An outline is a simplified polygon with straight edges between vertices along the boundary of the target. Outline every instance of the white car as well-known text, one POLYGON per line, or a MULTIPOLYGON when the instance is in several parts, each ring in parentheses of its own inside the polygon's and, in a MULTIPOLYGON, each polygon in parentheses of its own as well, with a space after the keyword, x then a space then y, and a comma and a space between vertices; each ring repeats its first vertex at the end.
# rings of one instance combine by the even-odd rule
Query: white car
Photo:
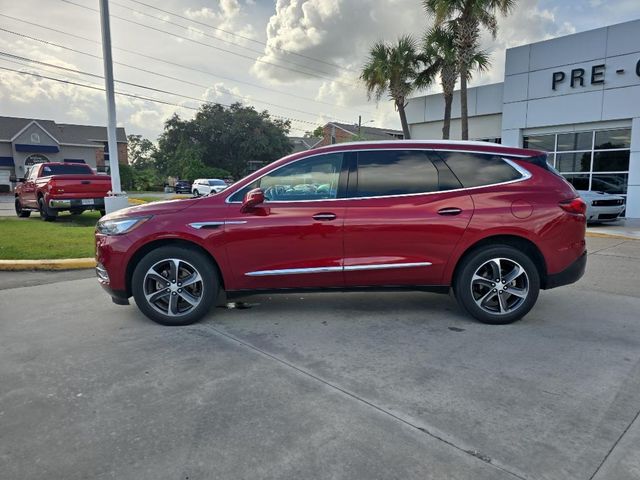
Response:
POLYGON ((218 193, 226 189, 228 185, 224 180, 218 179, 196 179, 192 185, 192 194, 196 197, 213 193, 218 193))
POLYGON ((620 216, 625 209, 625 200, 623 196, 610 194, 602 192, 578 190, 578 193, 587 205, 586 217, 588 223, 609 222, 618 220, 620 216))

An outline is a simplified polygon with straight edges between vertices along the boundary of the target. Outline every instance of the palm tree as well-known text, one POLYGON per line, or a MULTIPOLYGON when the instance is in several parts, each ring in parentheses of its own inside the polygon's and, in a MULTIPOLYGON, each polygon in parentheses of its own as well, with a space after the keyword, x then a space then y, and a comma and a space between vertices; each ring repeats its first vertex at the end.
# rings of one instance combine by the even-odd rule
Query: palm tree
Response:
MULTIPOLYGON (((432 27, 425 35, 423 39, 423 56, 435 59, 434 64, 439 71, 445 103, 443 131, 442 139, 450 139, 450 133, 451 115, 453 95, 458 75, 459 64, 455 44, 455 24, 450 22, 446 25, 442 24, 432 27)), ((471 70, 486 71, 490 65, 489 55, 484 51, 476 50, 471 61, 471 66, 466 79, 471 79, 471 70)), ((421 74, 419 74, 417 83, 420 84, 421 74)))
POLYGON ((405 139, 410 139, 410 135, 405 110, 407 98, 415 88, 414 82, 418 73, 419 60, 417 56, 417 42, 409 35, 404 35, 399 38, 395 44, 387 44, 381 41, 377 42, 371 47, 367 61, 362 70, 360 78, 365 84, 369 100, 374 95, 377 102, 387 93, 394 102, 396 108, 399 113, 405 139))
POLYGON ((452 20, 455 24, 455 47, 457 52, 461 95, 461 108, 462 140, 468 140, 468 122, 467 83, 471 70, 473 55, 478 51, 480 31, 481 27, 486 28, 495 39, 497 34, 498 26, 496 15, 500 13, 506 16, 515 5, 516 0, 423 0, 423 5, 429 15, 435 17, 436 25, 441 25, 452 20))

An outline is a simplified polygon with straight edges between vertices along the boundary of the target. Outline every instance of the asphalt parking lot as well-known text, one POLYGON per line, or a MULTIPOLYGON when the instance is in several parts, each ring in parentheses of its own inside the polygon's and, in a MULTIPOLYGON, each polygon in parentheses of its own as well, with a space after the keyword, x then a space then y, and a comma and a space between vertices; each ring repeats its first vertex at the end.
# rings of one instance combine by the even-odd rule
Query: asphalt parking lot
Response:
POLYGON ((114 306, 100 289, 91 272, 55 273, 0 273, 0 477, 10 479, 264 479, 597 479, 640 479, 640 241, 589 238, 590 258, 586 277, 576 285, 542 293, 537 306, 522 322, 507 326, 483 326, 464 316, 450 298, 427 293, 343 294, 337 293, 248 297, 249 308, 217 308, 202 324, 182 328, 161 327, 146 320, 135 308, 114 306))

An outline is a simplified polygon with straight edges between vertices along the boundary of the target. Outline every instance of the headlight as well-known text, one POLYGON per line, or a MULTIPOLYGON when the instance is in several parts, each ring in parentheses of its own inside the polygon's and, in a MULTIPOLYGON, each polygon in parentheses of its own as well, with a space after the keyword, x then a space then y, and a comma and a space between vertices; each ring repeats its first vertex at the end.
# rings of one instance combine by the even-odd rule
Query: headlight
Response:
POLYGON ((152 217, 137 217, 135 218, 126 218, 106 219, 98 221, 96 228, 97 232, 106 235, 120 235, 128 232, 145 222, 152 217))

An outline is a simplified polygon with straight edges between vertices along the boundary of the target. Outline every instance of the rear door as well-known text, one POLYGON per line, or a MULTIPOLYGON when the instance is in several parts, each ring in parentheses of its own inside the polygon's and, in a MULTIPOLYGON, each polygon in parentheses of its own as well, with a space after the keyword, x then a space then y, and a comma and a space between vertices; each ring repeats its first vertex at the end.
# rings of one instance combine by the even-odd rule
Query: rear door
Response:
POLYGON ((350 173, 348 189, 349 200, 344 227, 344 273, 346 286, 375 286, 440 285, 447 260, 464 232, 474 212, 473 202, 451 171, 439 157, 426 150, 371 150, 359 152, 350 173))
POLYGON ((33 208, 37 208, 36 187, 36 179, 38 176, 38 172, 42 165, 33 165, 29 170, 26 176, 22 186, 21 200, 24 206, 27 206, 33 208))

